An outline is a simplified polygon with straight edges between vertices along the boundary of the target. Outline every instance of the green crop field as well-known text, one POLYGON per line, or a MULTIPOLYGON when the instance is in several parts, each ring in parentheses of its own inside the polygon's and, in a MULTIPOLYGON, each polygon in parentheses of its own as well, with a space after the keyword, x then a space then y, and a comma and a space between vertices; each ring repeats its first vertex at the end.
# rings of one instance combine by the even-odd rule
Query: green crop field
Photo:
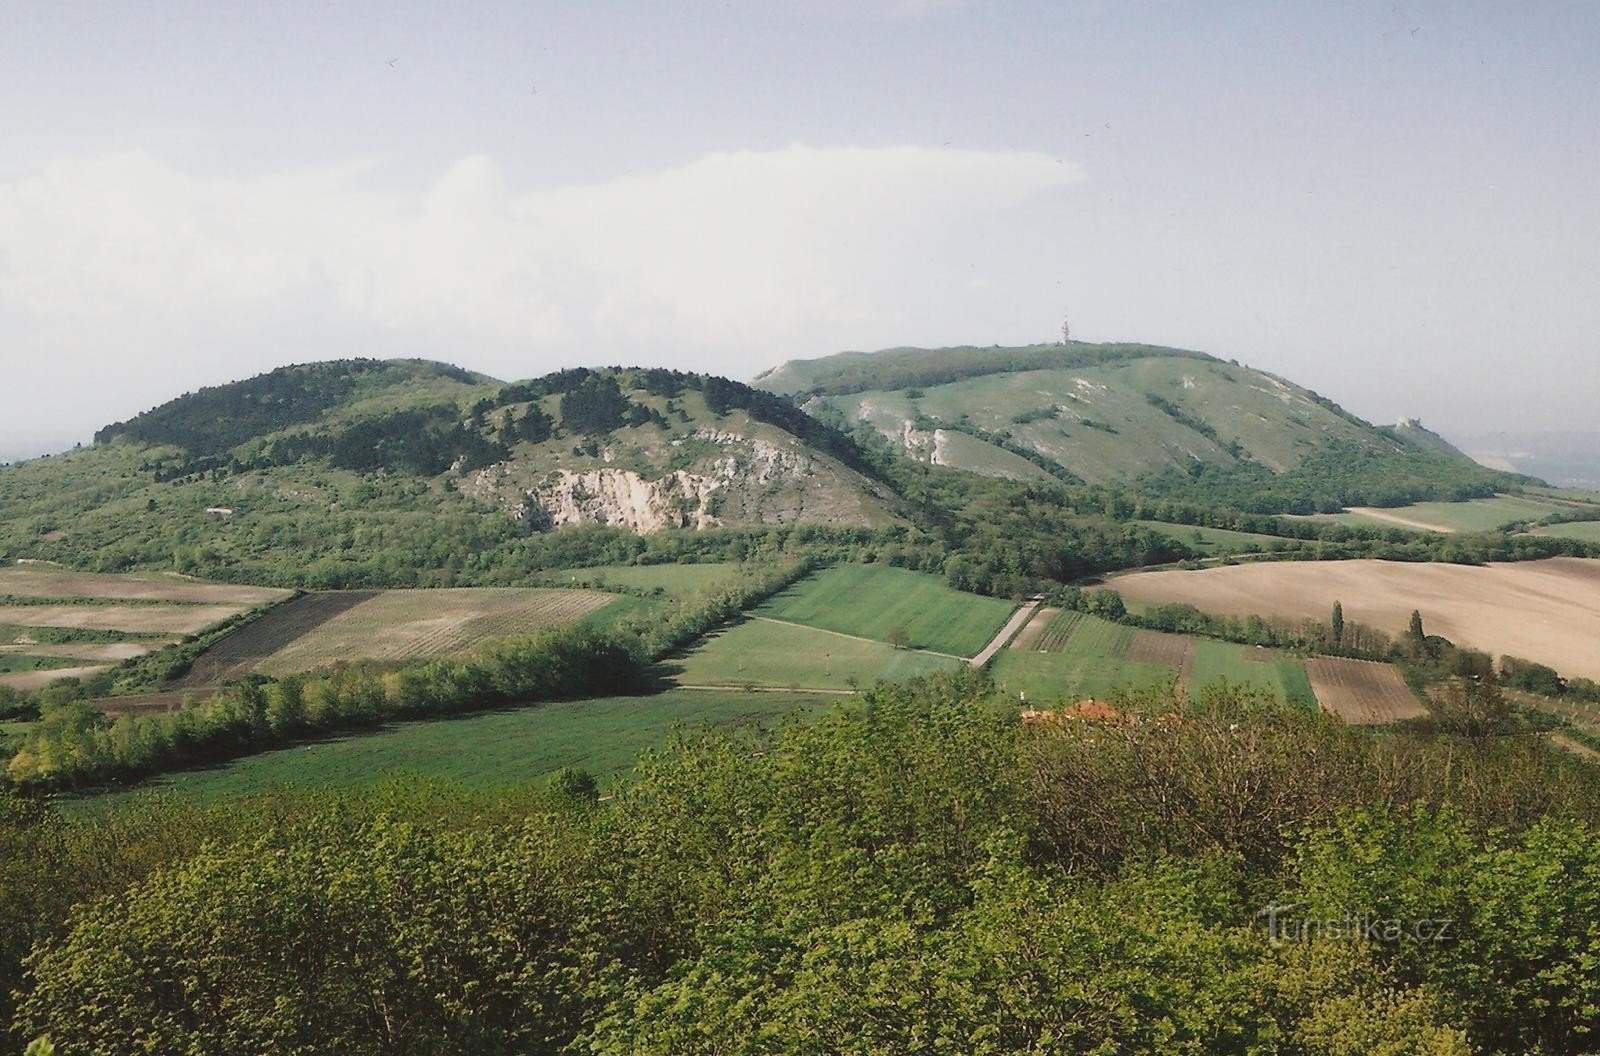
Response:
POLYGON ((66 658, 10 653, 0 653, 0 674, 64 668, 74 666, 74 661, 66 658))
POLYGON ((1276 545, 1283 546, 1287 541, 1275 536, 1222 529, 1187 525, 1156 521, 1142 520, 1134 523, 1161 533, 1188 546, 1199 553, 1207 555, 1261 551, 1276 545))
POLYGON ((681 668, 677 680, 684 685, 742 686, 845 690, 855 685, 866 686, 878 680, 896 680, 960 666, 959 659, 906 649, 897 650, 881 642, 864 641, 819 629, 758 618, 748 620, 713 635, 682 658, 668 663, 681 668))
MULTIPOLYGON (((1514 496, 1497 496, 1493 498, 1454 502, 1425 502, 1382 511, 1386 514, 1441 531, 1470 532, 1493 531, 1508 523, 1541 519, 1565 508, 1555 504, 1514 496)), ((1316 515, 1315 519, 1360 526, 1399 527, 1394 521, 1378 515, 1355 511, 1348 511, 1338 514, 1316 515)))
POLYGON ((1234 643, 1196 638, 1194 642, 1195 649, 1193 666, 1189 682, 1190 698, 1196 698, 1208 688, 1224 682, 1264 692, 1281 701, 1296 703, 1315 709, 1317 704, 1302 661, 1271 652, 1269 659, 1259 660, 1246 659, 1247 648, 1234 643))
POLYGON ((1053 653, 1062 652, 1078 625, 1084 618, 1083 613, 1073 610, 1062 610, 1054 615, 1045 626, 1034 643, 1035 649, 1040 652, 1053 653))
POLYGON ((757 611, 761 615, 885 642, 897 628, 907 632, 909 646, 966 657, 979 653, 1005 623, 1015 608, 1010 602, 961 592, 950 588, 940 577, 881 565, 848 564, 830 568, 801 581, 763 604, 757 611))
MULTIPOLYGON (((398 724, 371 732, 294 746, 241 759, 223 766, 168 775, 143 786, 206 801, 258 792, 277 785, 352 786, 402 772, 449 778, 477 788, 538 779, 566 766, 580 767, 602 778, 630 770, 640 752, 666 743, 676 728, 770 725, 786 715, 830 706, 834 698, 819 695, 674 690, 651 696, 601 698, 498 711, 457 718, 398 724)), ((137 790, 80 802, 83 809, 141 794, 137 790)))
POLYGON ((1585 522, 1572 522, 1540 527, 1531 534, 1573 539, 1585 542, 1600 544, 1600 521, 1587 521, 1585 522))
POLYGON ((741 566, 733 563, 719 563, 598 566, 552 571, 540 577, 540 582, 552 586, 589 588, 603 591, 612 588, 652 591, 658 589, 671 596, 681 597, 707 593, 737 577, 741 566))
POLYGON ((1048 703, 1074 700, 1090 696, 1107 696, 1122 688, 1147 689, 1174 682, 1178 671, 1172 666, 1126 660, 1125 656, 1134 634, 1133 629, 1094 617, 1073 613, 1078 618, 1057 651, 1048 652, 1011 649, 1001 650, 990 669, 996 684, 1013 697, 1024 692, 1030 702, 1048 703))

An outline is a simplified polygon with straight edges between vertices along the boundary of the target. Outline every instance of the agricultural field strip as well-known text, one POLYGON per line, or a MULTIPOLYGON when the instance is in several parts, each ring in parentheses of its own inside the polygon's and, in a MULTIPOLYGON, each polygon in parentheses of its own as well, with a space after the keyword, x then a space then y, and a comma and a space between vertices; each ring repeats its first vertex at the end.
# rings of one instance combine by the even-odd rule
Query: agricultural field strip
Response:
POLYGON ((52 668, 4 675, 0 675, 0 684, 21 692, 29 692, 43 687, 56 680, 66 678, 86 678, 106 670, 109 665, 52 668))
POLYGON ((1306 672, 1318 701, 1324 709, 1339 716, 1352 725, 1377 725, 1426 716, 1429 712, 1418 700, 1393 666, 1379 662, 1317 656, 1306 660, 1306 672))
POLYGON ((1078 626, 1083 622, 1083 613, 1071 610, 1058 610, 1043 628, 1037 640, 1037 651, 1044 653, 1058 653, 1065 649, 1078 626))
POLYGON ((1039 609, 1035 615, 1009 643, 1008 648, 1022 650, 1032 649, 1048 623, 1063 610, 1058 608, 1044 607, 1039 609))
POLYGON ((0 606, 0 624, 41 627, 183 634, 196 633, 246 610, 245 604, 141 604, 0 606))
POLYGON ((35 598, 164 602, 171 604, 233 604, 245 608, 289 597, 294 591, 273 588, 207 583, 176 578, 139 577, 26 567, 0 568, 0 595, 35 598))
MULTIPOLYGON (((888 644, 876 639, 815 626, 794 621, 759 615, 751 615, 747 618, 756 621, 803 629, 809 631, 855 641, 877 645, 888 644)), ((933 650, 907 646, 901 650, 905 652, 922 653, 957 660, 966 660, 967 658, 933 650)))
POLYGON ((230 632, 195 659, 187 673, 168 685, 174 690, 194 691, 248 675, 268 657, 310 633, 337 615, 376 596, 380 592, 373 590, 314 592, 273 607, 259 617, 230 632))

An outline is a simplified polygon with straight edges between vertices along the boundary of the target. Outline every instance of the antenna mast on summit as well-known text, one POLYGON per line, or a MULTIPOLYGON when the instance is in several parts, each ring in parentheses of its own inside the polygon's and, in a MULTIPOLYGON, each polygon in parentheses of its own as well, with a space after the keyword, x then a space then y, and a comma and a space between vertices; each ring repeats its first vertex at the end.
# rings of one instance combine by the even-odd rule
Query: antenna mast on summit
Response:
POLYGON ((1061 343, 1064 345, 1070 343, 1070 318, 1064 313, 1063 321, 1061 327, 1061 343))

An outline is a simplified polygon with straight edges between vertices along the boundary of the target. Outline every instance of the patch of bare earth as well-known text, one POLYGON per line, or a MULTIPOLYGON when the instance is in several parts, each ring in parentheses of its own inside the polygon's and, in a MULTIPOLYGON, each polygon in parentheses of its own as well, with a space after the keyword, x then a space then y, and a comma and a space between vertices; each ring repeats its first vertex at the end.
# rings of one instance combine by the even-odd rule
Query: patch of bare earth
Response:
POLYGON ((1341 601, 1346 619, 1400 635, 1406 631, 1412 610, 1421 611, 1426 631, 1497 656, 1508 654, 1540 661, 1569 676, 1600 677, 1600 559, 1554 558, 1539 561, 1475 566, 1377 561, 1261 562, 1194 571, 1168 570, 1118 576, 1109 584, 1130 600, 1159 603, 1185 603, 1215 614, 1298 620, 1327 620, 1334 601, 1341 601))
POLYGON ((1382 725, 1425 716, 1429 713, 1407 686, 1396 668, 1389 664, 1343 658, 1313 657, 1306 661, 1306 671, 1315 696, 1323 709, 1337 715, 1350 725, 1382 725))
POLYGON ((138 641, 103 643, 69 643, 44 645, 26 644, 0 647, 0 653, 23 654, 35 656, 96 661, 115 663, 139 657, 169 644, 166 640, 149 639, 138 641))
POLYGON ((197 633, 243 610, 240 605, 182 605, 148 604, 121 606, 120 605, 46 605, 0 606, 0 623, 25 626, 180 634, 197 633))
POLYGON ((67 678, 86 678, 108 669, 105 665, 59 668, 0 675, 0 685, 5 685, 20 692, 29 692, 43 687, 58 679, 67 678))
POLYGON ((1061 610, 1057 608, 1048 608, 1042 607, 1012 640, 1009 645, 1010 649, 1027 650, 1035 649, 1037 641, 1046 626, 1061 610))
POLYGON ((131 576, 78 572, 48 566, 28 565, 0 569, 0 595, 45 598, 102 598, 106 599, 221 604, 230 603, 240 607, 248 607, 287 597, 293 592, 274 588, 203 582, 174 576, 131 576))

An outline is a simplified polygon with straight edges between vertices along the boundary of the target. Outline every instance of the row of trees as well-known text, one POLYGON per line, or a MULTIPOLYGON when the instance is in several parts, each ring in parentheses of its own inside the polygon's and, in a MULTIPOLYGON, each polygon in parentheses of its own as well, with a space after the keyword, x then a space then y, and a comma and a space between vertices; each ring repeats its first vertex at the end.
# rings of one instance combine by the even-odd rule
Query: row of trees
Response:
MULTIPOLYGON (((350 792, 288 792, 202 810, 169 797, 113 809, 91 822, 70 822, 0 796, 0 995, 17 991, 12 1050, 45 1035, 63 1052, 230 1052, 674 1054, 723 1052, 1204 1053, 1590 1053, 1600 1051, 1600 943, 1591 924, 1600 896, 1600 800, 1592 770, 1525 737, 1469 743, 1400 734, 1378 739, 1308 712, 1225 693, 1160 721, 1018 727, 981 675, 968 672, 872 690, 816 721, 788 725, 773 737, 689 734, 596 804, 580 785, 483 793, 413 782, 350 792)), ((1173 713, 1179 703, 1153 695, 1121 702, 1142 715, 1173 713)))

